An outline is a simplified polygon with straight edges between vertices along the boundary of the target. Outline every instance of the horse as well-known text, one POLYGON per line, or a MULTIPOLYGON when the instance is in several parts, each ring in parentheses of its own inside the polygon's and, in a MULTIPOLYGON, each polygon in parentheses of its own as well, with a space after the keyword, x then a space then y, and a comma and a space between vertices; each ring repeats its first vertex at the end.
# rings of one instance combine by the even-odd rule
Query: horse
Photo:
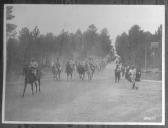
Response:
POLYGON ((85 68, 86 68, 84 64, 79 63, 75 66, 77 67, 77 71, 79 75, 79 77, 82 81, 84 79, 86 70, 85 68))
POLYGON ((69 77, 70 74, 72 80, 72 77, 74 69, 74 65, 72 64, 69 63, 71 62, 67 62, 66 65, 65 71, 67 75, 67 81, 69 77))
POLYGON ((53 65, 52 67, 53 77, 57 79, 55 80, 60 80, 60 76, 61 76, 62 69, 60 65, 59 66, 53 65))
POLYGON ((96 69, 96 65, 92 63, 89 64, 92 71, 92 76, 94 74, 96 69))
POLYGON ((38 69, 33 69, 29 67, 24 67, 23 70, 24 75, 25 75, 24 85, 23 96, 22 94, 23 98, 27 87, 27 84, 30 84, 31 86, 32 91, 32 95, 34 95, 33 88, 33 84, 35 84, 36 88, 36 94, 37 92, 37 86, 39 86, 39 93, 41 91, 40 88, 40 83, 41 75, 41 71, 38 69), (34 71, 36 71, 36 75, 35 76, 34 71))
POLYGON ((120 81, 120 74, 121 70, 118 64, 115 69, 115 83, 120 81))

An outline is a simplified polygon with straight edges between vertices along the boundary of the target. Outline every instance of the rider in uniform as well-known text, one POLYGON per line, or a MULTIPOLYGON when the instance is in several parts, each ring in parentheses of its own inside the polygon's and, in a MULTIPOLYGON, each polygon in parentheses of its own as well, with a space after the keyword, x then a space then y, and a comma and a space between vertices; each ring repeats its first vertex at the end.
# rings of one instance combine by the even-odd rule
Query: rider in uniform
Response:
POLYGON ((36 62, 34 58, 32 58, 30 62, 30 69, 34 72, 32 73, 36 76, 38 68, 38 65, 37 60, 36 62))

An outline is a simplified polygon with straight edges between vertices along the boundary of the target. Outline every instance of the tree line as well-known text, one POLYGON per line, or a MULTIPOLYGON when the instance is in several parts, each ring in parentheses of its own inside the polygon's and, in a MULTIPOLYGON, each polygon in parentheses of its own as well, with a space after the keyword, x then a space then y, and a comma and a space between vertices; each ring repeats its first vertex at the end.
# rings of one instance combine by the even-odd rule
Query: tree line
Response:
POLYGON ((162 26, 160 25, 153 35, 152 33, 151 33, 147 31, 143 31, 138 25, 133 25, 128 32, 128 34, 126 33, 125 32, 120 35, 117 36, 115 43, 115 47, 118 54, 121 58, 122 62, 126 64, 127 65, 132 65, 132 64, 139 68, 146 68, 144 67, 151 68, 160 68, 161 70, 162 58, 162 26), (154 44, 159 44, 152 47, 152 45, 153 43, 151 42, 157 42, 154 44))
POLYGON ((112 54, 114 49, 112 48, 110 37, 106 28, 102 29, 103 30, 99 33, 95 25, 93 24, 90 25, 87 30, 83 32, 79 29, 74 33, 72 33, 62 30, 59 35, 54 35, 53 33, 41 34, 39 29, 37 25, 33 30, 31 30, 26 27, 22 28, 16 35, 16 25, 11 23, 13 18, 16 18, 13 14, 13 7, 11 6, 7 6, 6 11, 6 32, 7 42, 6 40, 7 48, 7 72, 16 70, 16 71, 20 70, 23 66, 25 64, 31 63, 30 62, 31 58, 35 58, 40 64, 41 65, 49 65, 51 60, 56 60, 57 57, 67 59, 84 59, 90 56, 104 57, 109 54, 113 55, 112 54))
POLYGON ((37 26, 32 30, 32 31, 25 27, 20 30, 18 37, 18 39, 14 38, 9 38, 7 42, 7 69, 17 69, 21 66, 26 63, 29 63, 32 57, 36 59, 40 64, 46 64, 50 63, 51 58, 55 60, 56 60, 57 57, 67 59, 83 59, 89 56, 105 57, 107 55, 111 52, 112 48, 110 37, 106 28, 105 28, 99 33, 98 34, 97 29, 93 24, 91 25, 90 25, 86 31, 82 33, 80 29, 79 29, 74 33, 70 33, 63 30, 60 34, 56 36, 52 33, 42 34, 40 34, 40 31, 37 26))

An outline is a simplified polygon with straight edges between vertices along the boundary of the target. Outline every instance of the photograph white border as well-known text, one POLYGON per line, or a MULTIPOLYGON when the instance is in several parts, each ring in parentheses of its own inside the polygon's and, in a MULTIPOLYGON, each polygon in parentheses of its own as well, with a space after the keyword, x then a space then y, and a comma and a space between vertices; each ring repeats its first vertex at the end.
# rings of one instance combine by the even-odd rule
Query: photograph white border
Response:
MULTIPOLYGON (((164 10, 164 14, 162 26, 162 119, 161 123, 145 122, 42 122, 24 121, 5 121, 5 103, 6 81, 6 60, 7 62, 6 55, 7 55, 6 50, 6 30, 6 8, 7 6, 24 5, 35 5, 33 4, 4 4, 4 10, 3 34, 3 70, 3 84, 2 101, 2 123, 7 124, 62 124, 87 125, 165 125, 165 5, 109 5, 112 6, 163 6, 164 10)), ((64 5, 66 6, 71 6, 73 5, 64 5)), ((105 6, 110 6, 108 5, 102 5, 105 6)), ((65 6, 63 5, 65 4, 59 4, 61 5, 65 6)), ((90 6, 94 6, 96 5, 92 5, 90 6)), ((39 4, 38 4, 36 5, 41 5, 39 4)), ((45 5, 50 5, 48 4, 47 4, 45 5)), ((84 4, 83 6, 85 6, 84 4)), ((97 4, 96 6, 98 6, 97 4)))

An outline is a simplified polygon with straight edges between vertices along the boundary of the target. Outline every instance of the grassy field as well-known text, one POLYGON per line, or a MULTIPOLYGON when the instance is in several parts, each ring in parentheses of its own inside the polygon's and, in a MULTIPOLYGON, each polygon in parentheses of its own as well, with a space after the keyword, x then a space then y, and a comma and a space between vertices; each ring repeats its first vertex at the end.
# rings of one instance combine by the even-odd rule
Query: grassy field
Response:
POLYGON ((95 75, 92 81, 85 80, 83 81, 79 80, 76 74, 72 81, 71 79, 67 81, 64 75, 61 81, 56 81, 51 78, 46 78, 42 80, 41 87, 42 91, 32 96, 30 85, 27 89, 24 99, 21 96, 23 89, 23 81, 8 82, 6 86, 5 107, 5 121, 18 121, 59 122, 161 122, 162 118, 162 86, 161 82, 153 82, 145 81, 137 82, 136 85, 140 88, 137 90, 132 90, 129 82, 124 79, 121 80, 120 83, 114 83, 114 65, 112 64, 108 65, 104 71, 95 75))

